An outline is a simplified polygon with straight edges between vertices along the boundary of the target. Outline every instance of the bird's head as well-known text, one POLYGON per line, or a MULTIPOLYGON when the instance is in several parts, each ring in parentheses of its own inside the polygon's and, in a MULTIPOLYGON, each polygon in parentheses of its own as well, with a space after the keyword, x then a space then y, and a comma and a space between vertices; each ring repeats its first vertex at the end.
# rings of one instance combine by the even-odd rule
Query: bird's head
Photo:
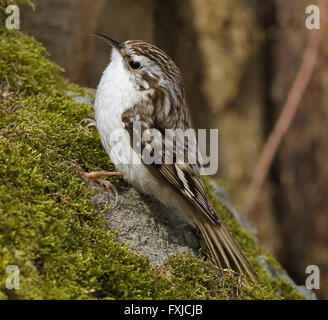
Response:
MULTIPOLYGON (((113 48, 111 61, 110 63, 113 68, 117 70, 121 70, 126 81, 132 81, 133 84, 138 91, 152 90, 159 91, 165 90, 167 94, 172 96, 180 100, 184 99, 183 84, 179 69, 169 56, 157 47, 140 40, 128 40, 124 42, 120 42, 108 36, 98 33, 91 33, 94 35, 105 41, 107 43, 113 48)), ((122 73, 120 77, 122 80, 122 73)))

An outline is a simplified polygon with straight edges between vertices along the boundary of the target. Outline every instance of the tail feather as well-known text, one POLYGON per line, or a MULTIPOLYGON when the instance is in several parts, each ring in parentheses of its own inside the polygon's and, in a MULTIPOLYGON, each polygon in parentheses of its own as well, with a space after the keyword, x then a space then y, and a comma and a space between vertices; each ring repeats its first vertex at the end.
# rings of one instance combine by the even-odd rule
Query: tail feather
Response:
POLYGON ((215 249, 215 246, 214 246, 210 237, 207 230, 205 230, 205 225, 200 222, 198 218, 197 220, 197 224, 203 236, 207 246, 214 261, 221 269, 222 267, 222 266, 218 253, 220 253, 222 256, 226 256, 225 255, 224 251, 219 249, 219 252, 215 249))
POLYGON ((212 258, 217 265, 221 268, 230 268, 243 274, 245 270, 255 284, 256 282, 257 275, 255 271, 248 261, 243 253, 230 234, 226 226, 222 223, 219 225, 213 223, 206 217, 204 217, 197 213, 195 217, 200 230, 209 249, 212 258))
MULTIPOLYGON (((223 262, 226 268, 231 268, 230 262, 224 249, 225 245, 221 241, 221 239, 217 237, 216 233, 214 228, 212 228, 210 223, 207 223, 206 226, 206 230, 211 242, 217 255, 218 251, 221 255, 221 260, 223 257, 223 262), (217 239, 217 242, 214 242, 213 239, 217 239)), ((220 262, 220 258, 218 256, 217 258, 220 262)))

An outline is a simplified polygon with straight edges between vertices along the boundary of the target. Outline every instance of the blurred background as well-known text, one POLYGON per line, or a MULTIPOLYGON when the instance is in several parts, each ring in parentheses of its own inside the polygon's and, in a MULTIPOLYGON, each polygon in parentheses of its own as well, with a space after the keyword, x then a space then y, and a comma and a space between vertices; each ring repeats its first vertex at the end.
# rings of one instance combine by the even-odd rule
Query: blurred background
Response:
MULTIPOLYGON (((42 42, 51 54, 51 59, 64 68, 66 77, 83 86, 96 88, 103 70, 109 61, 110 47, 90 36, 89 31, 96 31, 107 34, 119 40, 141 39, 156 45, 169 54, 181 69, 185 83, 187 100, 192 111, 195 128, 219 128, 220 153, 218 177, 224 180, 236 208, 241 214, 250 182, 265 142, 280 112, 290 88, 297 74, 303 56, 309 30, 305 28, 305 7, 318 2, 303 0, 168 0, 164 1, 148 0, 33 0, 35 11, 27 7, 21 11, 21 27, 42 42)), ((328 98, 328 40, 327 27, 324 31, 316 69, 304 94, 296 116, 278 152, 268 178, 261 192, 259 204, 249 219, 256 226, 261 245, 274 253, 293 279, 299 284, 304 284, 307 276, 305 270, 308 265, 319 265, 321 289, 315 291, 319 298, 328 298, 328 108, 327 104, 328 98)))

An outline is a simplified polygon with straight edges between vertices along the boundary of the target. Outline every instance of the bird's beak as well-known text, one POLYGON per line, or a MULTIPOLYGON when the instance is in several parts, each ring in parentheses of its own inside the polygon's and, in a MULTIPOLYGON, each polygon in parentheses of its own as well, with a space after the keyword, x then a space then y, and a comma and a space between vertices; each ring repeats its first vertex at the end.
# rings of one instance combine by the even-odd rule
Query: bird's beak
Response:
POLYGON ((112 47, 116 49, 120 52, 123 46, 122 47, 122 43, 110 37, 100 33, 95 32, 91 32, 90 34, 100 38, 101 39, 112 46, 112 47))

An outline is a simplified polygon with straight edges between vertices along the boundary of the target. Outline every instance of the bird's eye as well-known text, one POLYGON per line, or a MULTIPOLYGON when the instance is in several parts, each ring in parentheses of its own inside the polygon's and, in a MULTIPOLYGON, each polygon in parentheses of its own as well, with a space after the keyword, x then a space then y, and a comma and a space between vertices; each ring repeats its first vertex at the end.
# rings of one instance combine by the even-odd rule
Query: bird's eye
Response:
POLYGON ((129 64, 132 69, 136 70, 140 68, 141 66, 141 64, 139 62, 131 61, 130 60, 129 64))

